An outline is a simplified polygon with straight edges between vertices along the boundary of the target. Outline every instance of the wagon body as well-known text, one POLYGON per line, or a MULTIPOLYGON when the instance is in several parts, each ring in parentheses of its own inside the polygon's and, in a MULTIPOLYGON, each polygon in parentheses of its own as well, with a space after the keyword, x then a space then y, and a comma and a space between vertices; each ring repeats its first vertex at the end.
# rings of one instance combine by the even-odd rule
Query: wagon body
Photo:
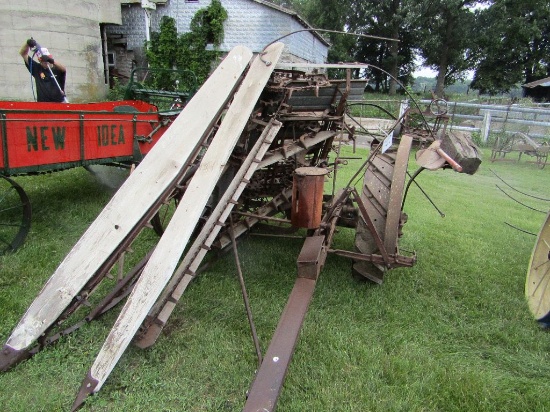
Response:
POLYGON ((162 135, 169 122, 164 122, 155 105, 141 101, 123 101, 77 104, 0 101, 0 175, 9 176, 54 171, 93 164, 128 163, 139 162, 162 135))
POLYGON ((23 188, 10 177, 58 171, 81 166, 98 165, 112 165, 128 167, 132 164, 140 162, 160 138, 178 112, 161 114, 155 105, 142 101, 124 100, 124 101, 78 104, 0 101, 0 222, 0 253, 12 251, 22 245, 29 231, 31 223, 31 203, 23 188))

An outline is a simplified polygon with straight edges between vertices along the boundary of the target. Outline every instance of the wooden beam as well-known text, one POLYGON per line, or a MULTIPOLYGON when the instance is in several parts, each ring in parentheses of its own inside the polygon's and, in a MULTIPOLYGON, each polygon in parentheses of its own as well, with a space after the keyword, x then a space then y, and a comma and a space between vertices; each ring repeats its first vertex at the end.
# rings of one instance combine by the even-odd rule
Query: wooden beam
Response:
POLYGON ((281 43, 275 43, 268 48, 265 55, 256 57, 227 111, 221 124, 188 186, 164 233, 129 297, 89 372, 74 403, 73 408, 78 408, 89 394, 99 391, 127 347, 160 294, 167 284, 171 277, 211 194, 226 165, 227 161, 248 121, 251 113, 273 70, 274 65, 266 65, 264 61, 277 62, 285 45, 281 43))
POLYGON ((239 46, 232 51, 189 102, 184 109, 131 175, 127 179, 100 214, 76 244, 51 277, 18 324, 7 341, 0 355, 0 361, 11 352, 25 350, 54 322, 85 285, 125 239, 139 221, 177 177, 189 157, 217 119, 237 85, 251 57, 251 52, 247 48, 239 46))

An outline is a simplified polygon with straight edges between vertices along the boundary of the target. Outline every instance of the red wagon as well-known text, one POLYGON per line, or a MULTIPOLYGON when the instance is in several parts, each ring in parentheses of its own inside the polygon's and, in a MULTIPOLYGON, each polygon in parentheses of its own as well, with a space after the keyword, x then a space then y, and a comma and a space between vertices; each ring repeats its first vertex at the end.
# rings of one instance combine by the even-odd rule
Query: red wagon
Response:
POLYGON ((131 100, 83 104, 20 102, 0 102, 0 181, 2 185, 0 189, 0 252, 13 251, 22 244, 29 230, 31 221, 31 204, 23 188, 9 177, 56 171, 82 166, 103 164, 128 166, 139 162, 159 139, 177 113, 161 114, 156 106, 143 101, 131 100))

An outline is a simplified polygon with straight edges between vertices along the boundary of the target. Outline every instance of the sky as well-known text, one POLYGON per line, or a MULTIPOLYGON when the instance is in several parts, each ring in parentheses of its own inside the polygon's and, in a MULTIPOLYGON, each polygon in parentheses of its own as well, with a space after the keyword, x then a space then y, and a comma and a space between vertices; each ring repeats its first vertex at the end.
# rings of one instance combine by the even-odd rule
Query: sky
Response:
MULTIPOLYGON (((422 67, 418 67, 418 69, 413 72, 413 77, 421 77, 436 78, 437 76, 437 72, 430 69, 431 68, 420 66, 422 67)), ((469 71, 466 76, 466 80, 467 79, 473 80, 473 71, 469 71)))
POLYGON ((428 77, 433 78, 437 76, 437 72, 434 71, 427 67, 419 67, 418 69, 413 72, 413 76, 416 77, 428 77))

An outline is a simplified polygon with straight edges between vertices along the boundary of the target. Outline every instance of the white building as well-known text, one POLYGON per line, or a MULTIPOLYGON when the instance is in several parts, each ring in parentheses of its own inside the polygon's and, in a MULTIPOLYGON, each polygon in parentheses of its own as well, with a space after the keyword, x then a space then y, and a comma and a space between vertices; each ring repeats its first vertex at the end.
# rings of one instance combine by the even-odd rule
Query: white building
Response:
MULTIPOLYGON (((236 45, 245 45, 255 52, 260 52, 267 44, 280 37, 297 30, 312 29, 310 25, 294 12, 262 0, 220 0, 229 15, 224 25, 225 38, 220 47, 221 51, 227 52, 236 45)), ((154 4, 154 10, 143 8, 143 0, 127 0, 122 8, 122 26, 110 26, 107 31, 109 37, 114 36, 125 37, 128 50, 141 50, 147 37, 147 23, 150 31, 158 31, 162 16, 172 16, 176 21, 178 32, 183 33, 189 31, 190 22, 198 10, 211 4, 211 0, 157 0, 154 4)), ((287 57, 294 60, 318 63, 325 63, 329 44, 316 32, 300 32, 284 39, 287 57)))
MULTIPOLYGON (((34 101, 31 77, 19 55, 20 46, 31 36, 41 45, 48 48, 56 60, 67 67, 66 91, 69 102, 85 102, 103 100, 108 90, 109 72, 114 72, 124 77, 129 75, 133 67, 144 65, 144 46, 150 32, 159 31, 161 18, 167 14, 176 20, 179 34, 187 32, 192 18, 198 10, 211 4, 211 0, 89 0, 75 1, 43 0, 39 2, 0 0, 0 38, 4 52, 0 65, 0 100, 34 101)), ((224 24, 224 40, 220 47, 221 51, 227 52, 237 45, 245 45, 255 52, 260 52, 267 44, 294 31, 302 31, 282 39, 286 46, 282 61, 324 63, 327 57, 329 44, 296 13, 262 0, 220 0, 229 16, 224 24)))

